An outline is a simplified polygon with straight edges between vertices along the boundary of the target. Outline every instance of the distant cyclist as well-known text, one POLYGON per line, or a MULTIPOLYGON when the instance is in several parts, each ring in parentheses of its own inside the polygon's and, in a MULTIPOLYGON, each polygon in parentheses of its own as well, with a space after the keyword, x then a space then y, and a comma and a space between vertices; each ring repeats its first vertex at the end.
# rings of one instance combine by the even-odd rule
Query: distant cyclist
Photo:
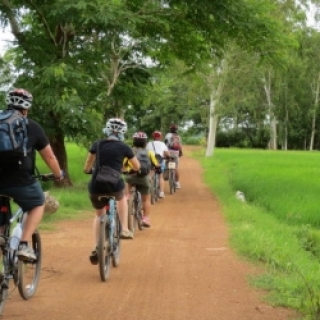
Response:
POLYGON ((152 133, 153 141, 148 142, 146 148, 147 150, 154 151, 155 154, 157 159, 161 166, 161 173, 159 174, 160 178, 159 180, 160 186, 160 192, 159 196, 160 198, 164 198, 165 197, 164 190, 164 184, 163 173, 165 165, 165 158, 169 156, 170 155, 168 149, 166 145, 162 140, 161 142, 162 136, 162 135, 160 131, 155 131, 152 133))
MULTIPOLYGON (((112 118, 107 121, 106 126, 103 130, 106 138, 94 142, 90 149, 84 168, 85 173, 90 173, 96 159, 98 141, 100 146, 99 150, 100 158, 99 156, 100 165, 108 166, 121 173, 124 159, 127 158, 134 170, 139 170, 140 165, 131 148, 123 142, 124 138, 124 134, 127 130, 127 125, 122 119, 112 118)), ((107 195, 114 196, 117 202, 117 208, 122 229, 121 234, 121 239, 132 239, 133 235, 128 228, 128 204, 124 193, 125 185, 122 178, 112 191, 108 190, 97 190, 92 183, 92 178, 94 178, 94 173, 88 185, 89 194, 92 205, 95 209, 96 213, 93 224, 94 232, 94 248, 90 256, 90 262, 97 261, 97 254, 96 247, 99 236, 99 227, 100 217, 105 211, 105 202, 98 199, 102 195, 107 195)))
POLYGON ((171 124, 169 128, 169 133, 167 133, 165 137, 165 141, 164 141, 168 148, 170 155, 174 157, 176 164, 176 168, 175 172, 176 174, 175 178, 176 182, 176 187, 177 189, 181 188, 181 186, 179 180, 179 170, 178 166, 179 162, 179 157, 183 156, 182 147, 182 141, 179 135, 178 134, 178 126, 175 124, 171 124))
POLYGON ((155 170, 161 170, 160 165, 156 160, 154 152, 146 150, 147 139, 147 135, 143 132, 136 132, 133 136, 133 151, 140 163, 140 170, 138 171, 133 168, 130 163, 125 162, 124 165, 128 172, 133 170, 132 174, 126 175, 126 181, 128 185, 128 189, 130 190, 131 186, 135 185, 138 191, 141 193, 142 199, 143 216, 142 223, 144 227, 150 227, 151 195, 151 186, 150 173, 152 165, 157 168, 155 170))

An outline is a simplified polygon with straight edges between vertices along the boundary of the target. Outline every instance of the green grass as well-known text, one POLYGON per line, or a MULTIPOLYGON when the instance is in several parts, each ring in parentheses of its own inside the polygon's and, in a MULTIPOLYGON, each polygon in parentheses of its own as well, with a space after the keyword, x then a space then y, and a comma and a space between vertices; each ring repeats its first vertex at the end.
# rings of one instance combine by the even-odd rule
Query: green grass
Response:
POLYGON ((289 152, 256 150, 216 149, 213 157, 208 158, 202 157, 203 151, 196 155, 205 169, 204 176, 205 181, 219 199, 230 227, 230 244, 240 254, 264 267, 266 272, 259 276, 251 279, 252 283, 269 291, 267 298, 274 305, 294 308, 303 314, 305 319, 320 319, 320 234, 317 228, 320 224, 320 217, 318 207, 320 187, 318 180, 320 173, 320 154, 307 152, 289 152), (247 202, 243 203, 236 199, 235 194, 237 190, 244 192, 247 202))
MULTIPOLYGON (((59 188, 53 188, 53 182, 48 182, 42 183, 44 190, 49 190, 51 195, 55 197, 59 201, 60 205, 58 211, 52 214, 45 214, 45 215, 40 227, 42 229, 50 229, 54 228, 53 222, 68 219, 78 219, 83 217, 85 212, 89 211, 93 211, 88 195, 87 188, 88 181, 90 180, 90 175, 83 174, 83 168, 87 155, 87 151, 73 143, 67 143, 67 148, 69 169, 69 173, 71 177, 71 181, 73 182, 73 187, 59 188)), ((37 166, 41 174, 42 173, 48 173, 49 169, 45 165, 39 156, 37 159, 37 166)))

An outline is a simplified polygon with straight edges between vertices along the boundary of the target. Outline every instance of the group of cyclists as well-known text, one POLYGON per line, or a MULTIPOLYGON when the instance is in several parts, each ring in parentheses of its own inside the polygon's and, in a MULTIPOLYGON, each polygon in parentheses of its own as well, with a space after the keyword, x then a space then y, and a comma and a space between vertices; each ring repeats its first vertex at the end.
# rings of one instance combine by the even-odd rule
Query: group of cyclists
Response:
MULTIPOLYGON (((166 136, 163 143, 161 131, 154 131, 152 135, 153 141, 148 142, 148 138, 145 132, 135 132, 132 137, 133 142, 131 147, 124 142, 124 135, 127 130, 127 125, 122 119, 112 118, 107 121, 103 132, 106 137, 94 142, 90 148, 85 164, 84 169, 84 173, 93 173, 88 185, 89 197, 95 210, 95 215, 93 223, 93 249, 89 257, 92 264, 97 264, 97 244, 99 236, 99 224, 100 218, 104 211, 105 202, 98 199, 103 195, 114 196, 117 202, 117 208, 121 226, 121 239, 133 239, 133 235, 128 226, 128 197, 130 197, 130 188, 134 185, 141 194, 143 213, 142 225, 147 228, 151 226, 150 218, 151 204, 151 171, 143 174, 143 159, 141 155, 148 157, 151 165, 160 178, 160 191, 159 198, 165 198, 163 173, 166 160, 170 155, 174 157, 177 164, 182 151, 170 150, 170 136, 177 133, 178 127, 174 124, 170 126, 170 131, 166 136), (99 166, 112 169, 120 174, 125 173, 124 179, 120 179, 114 184, 97 188, 95 184, 95 170, 92 170, 96 163, 97 154, 99 157, 99 166), (99 154, 98 149, 99 144, 99 154)), ((176 188, 180 188, 179 177, 179 173, 176 169, 176 188)))
MULTIPOLYGON (((131 147, 124 143, 124 136, 127 131, 127 125, 122 119, 112 118, 107 121, 103 131, 106 137, 93 143, 89 151, 84 167, 84 173, 93 173, 88 184, 89 197, 92 205, 95 210, 95 217, 93 223, 94 248, 90 255, 90 261, 94 261, 97 256, 96 248, 99 230, 99 219, 104 212, 105 202, 100 200, 101 195, 109 195, 114 196, 117 202, 117 208, 121 226, 121 239, 133 239, 133 235, 128 226, 128 199, 130 187, 134 184, 142 195, 143 219, 143 227, 150 227, 151 194, 150 175, 142 175, 142 161, 138 159, 142 151, 146 151, 153 167, 160 177, 160 191, 159 198, 165 198, 163 176, 164 160, 170 155, 175 157, 176 164, 178 164, 179 158, 182 154, 182 150, 177 151, 169 146, 173 135, 177 135, 178 126, 170 125, 170 132, 166 134, 163 143, 161 131, 154 131, 152 135, 153 141, 148 142, 148 136, 143 132, 136 132, 133 136, 133 146, 131 147), (123 172, 130 173, 107 188, 98 188, 94 182, 95 174, 94 167, 98 148, 100 165, 106 166, 117 172, 122 176, 123 172)), ((27 154, 20 162, 10 162, 0 169, 0 194, 12 198, 24 212, 28 212, 20 242, 17 255, 20 260, 36 260, 36 256, 28 242, 40 223, 44 214, 45 198, 40 183, 34 177, 36 151, 38 152, 50 170, 56 180, 62 180, 64 176, 44 131, 40 124, 28 117, 28 112, 32 105, 33 98, 31 93, 24 89, 13 89, 8 92, 6 99, 7 109, 15 109, 28 119, 27 144, 27 154)), ((180 188, 178 166, 176 172, 176 189, 180 188)))

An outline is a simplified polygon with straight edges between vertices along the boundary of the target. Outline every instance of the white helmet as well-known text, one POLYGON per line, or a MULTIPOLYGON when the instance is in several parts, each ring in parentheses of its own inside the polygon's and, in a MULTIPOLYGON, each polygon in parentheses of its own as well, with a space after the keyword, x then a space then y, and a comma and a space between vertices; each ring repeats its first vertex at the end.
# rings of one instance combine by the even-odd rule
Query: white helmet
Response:
POLYGON ((123 135, 127 130, 127 123, 122 120, 118 118, 112 118, 107 121, 106 126, 103 130, 103 133, 107 135, 108 136, 112 134, 113 133, 118 133, 123 135))
POLYGON ((28 110, 32 105, 32 102, 33 98, 31 94, 27 90, 19 88, 9 91, 9 92, 6 97, 6 102, 8 107, 11 107, 28 110))

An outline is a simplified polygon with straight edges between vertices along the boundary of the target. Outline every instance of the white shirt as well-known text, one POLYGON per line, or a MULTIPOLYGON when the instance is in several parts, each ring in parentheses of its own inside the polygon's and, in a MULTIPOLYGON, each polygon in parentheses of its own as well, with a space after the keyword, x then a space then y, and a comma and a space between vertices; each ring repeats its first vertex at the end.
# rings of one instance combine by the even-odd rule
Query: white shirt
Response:
POLYGON ((147 143, 146 148, 147 150, 155 152, 155 154, 160 154, 163 158, 164 156, 164 151, 168 151, 168 149, 164 142, 160 141, 156 140, 158 141, 151 141, 147 143))

